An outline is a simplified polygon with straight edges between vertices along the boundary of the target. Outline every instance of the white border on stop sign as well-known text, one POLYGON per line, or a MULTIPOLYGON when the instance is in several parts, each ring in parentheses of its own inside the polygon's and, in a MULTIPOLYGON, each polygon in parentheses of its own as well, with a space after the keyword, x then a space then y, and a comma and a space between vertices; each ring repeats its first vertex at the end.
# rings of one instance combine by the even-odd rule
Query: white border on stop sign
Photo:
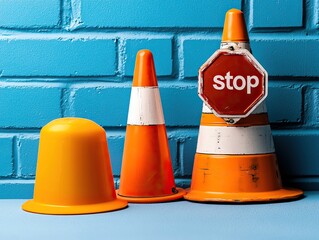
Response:
POLYGON ((199 70, 198 83, 198 93, 199 97, 203 100, 206 105, 212 110, 215 115, 222 118, 226 121, 231 123, 235 123, 241 119, 242 118, 244 118, 248 116, 264 101, 268 95, 268 74, 267 72, 253 55, 246 49, 236 49, 232 50, 226 49, 220 49, 216 51, 215 51, 213 55, 201 66, 199 70), (244 115, 221 115, 216 112, 208 103, 207 99, 206 99, 202 96, 203 94, 203 72, 216 58, 220 53, 227 53, 233 55, 245 55, 249 60, 264 76, 264 81, 265 83, 263 88, 264 90, 264 95, 255 106, 254 106, 244 115), (228 120, 233 120, 232 122, 228 120))

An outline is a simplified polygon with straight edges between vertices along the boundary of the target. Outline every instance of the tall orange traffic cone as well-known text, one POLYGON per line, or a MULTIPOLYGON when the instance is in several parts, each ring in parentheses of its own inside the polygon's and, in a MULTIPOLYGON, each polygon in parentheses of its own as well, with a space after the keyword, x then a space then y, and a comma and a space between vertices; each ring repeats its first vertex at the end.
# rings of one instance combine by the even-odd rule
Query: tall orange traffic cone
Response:
POLYGON ((185 191, 180 188, 176 188, 174 178, 166 131, 162 109, 162 106, 156 76, 152 53, 148 50, 142 50, 137 53, 137 57, 131 94, 123 157, 120 181, 120 186, 117 192, 119 198, 132 202, 147 203, 172 201, 183 197, 185 191))
MULTIPOLYGON (((222 119, 214 115, 212 110, 204 103, 198 138, 197 148, 194 161, 192 180, 190 189, 184 198, 191 201, 208 202, 247 202, 272 201, 295 198, 299 197, 304 193, 300 190, 283 188, 279 171, 270 127, 265 102, 260 105, 247 117, 241 119, 234 124, 229 124, 222 119)), ((242 11, 232 9, 227 12, 221 46, 221 48, 229 47, 250 49, 248 36, 242 11)))

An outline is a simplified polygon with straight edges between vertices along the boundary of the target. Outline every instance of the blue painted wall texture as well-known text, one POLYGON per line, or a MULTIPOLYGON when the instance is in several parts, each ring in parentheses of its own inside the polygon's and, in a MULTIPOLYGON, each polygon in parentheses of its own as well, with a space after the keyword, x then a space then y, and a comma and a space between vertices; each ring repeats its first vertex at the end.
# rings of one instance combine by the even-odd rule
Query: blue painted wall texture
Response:
POLYGON ((55 118, 73 116, 89 118, 106 128, 114 175, 117 182, 120 173, 121 163, 132 77, 136 52, 144 47, 152 50, 154 54, 176 181, 179 186, 188 186, 190 182, 202 105, 197 95, 197 72, 202 63, 219 47, 225 12, 231 8, 238 8, 244 11, 250 36, 253 53, 269 72, 270 80, 267 104, 281 172, 286 183, 306 189, 319 189, 319 0, 214 0, 152 0, 94 0, 0 0, 0 191, 0 198, 31 198, 33 191, 40 128, 55 118))

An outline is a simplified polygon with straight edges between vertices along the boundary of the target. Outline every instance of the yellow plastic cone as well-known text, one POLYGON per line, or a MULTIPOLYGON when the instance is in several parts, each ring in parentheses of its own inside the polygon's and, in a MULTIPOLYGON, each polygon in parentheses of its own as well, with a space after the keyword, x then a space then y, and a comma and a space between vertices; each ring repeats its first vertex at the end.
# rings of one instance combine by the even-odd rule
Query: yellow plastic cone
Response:
POLYGON ((90 120, 78 118, 61 118, 53 121, 42 128, 40 135, 40 140, 34 194, 34 198, 23 204, 23 210, 35 213, 50 214, 80 214, 112 211, 127 207, 127 202, 122 200, 118 200, 116 196, 105 132, 103 128, 90 120))

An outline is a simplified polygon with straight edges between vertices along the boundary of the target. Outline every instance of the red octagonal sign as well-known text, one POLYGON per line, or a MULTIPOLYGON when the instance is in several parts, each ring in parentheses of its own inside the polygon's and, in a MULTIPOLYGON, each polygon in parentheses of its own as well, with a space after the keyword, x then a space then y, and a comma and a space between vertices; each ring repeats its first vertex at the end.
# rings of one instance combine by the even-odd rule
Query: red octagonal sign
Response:
POLYGON ((217 50, 200 69, 199 72, 199 95, 207 105, 214 113, 216 115, 223 118, 241 118, 246 117, 267 97, 267 91, 268 75, 265 70, 252 55, 247 49, 233 50, 217 50))

